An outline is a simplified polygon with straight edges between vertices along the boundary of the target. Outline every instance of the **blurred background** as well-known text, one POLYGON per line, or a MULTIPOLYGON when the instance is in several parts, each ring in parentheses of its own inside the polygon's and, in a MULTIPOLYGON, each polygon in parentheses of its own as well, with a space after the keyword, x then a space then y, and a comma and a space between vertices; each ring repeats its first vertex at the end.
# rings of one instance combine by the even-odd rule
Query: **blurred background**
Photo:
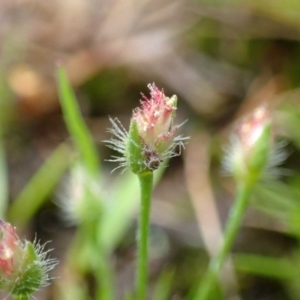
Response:
MULTIPOLYGON (((47 247, 55 249, 50 254, 61 261, 51 276, 57 277, 50 286, 37 293, 35 299, 76 299, 71 292, 76 287, 85 293, 77 295, 77 299, 94 299, 94 278, 88 271, 81 277, 80 284, 74 285, 76 272, 64 267, 77 226, 67 218, 62 206, 73 206, 70 202, 62 204, 64 198, 70 198, 70 169, 75 152, 63 119, 58 97, 55 68, 58 62, 64 65, 76 95, 81 112, 96 144, 101 162, 101 192, 108 203, 119 200, 127 193, 138 199, 138 189, 133 195, 119 187, 121 196, 114 198, 115 180, 121 182, 128 177, 118 171, 110 173, 116 166, 106 161, 113 153, 101 142, 110 137, 106 130, 110 125, 108 115, 119 118, 127 129, 133 108, 139 105, 140 93, 148 94, 147 84, 153 82, 169 96, 176 94, 179 99, 176 123, 189 120, 181 129, 181 133, 191 137, 182 155, 170 161, 155 189, 151 217, 151 281, 150 294, 155 293, 156 280, 163 274, 172 277, 168 299, 177 300, 186 298, 200 280, 210 258, 218 248, 235 189, 233 180, 223 174, 221 164, 224 145, 228 142, 232 125, 262 103, 266 103, 274 113, 276 133, 286 146, 289 156, 285 163, 282 178, 266 187, 260 187, 254 197, 233 250, 233 254, 220 278, 225 299, 300 299, 300 178, 299 174, 300 120, 299 98, 300 94, 300 2, 295 0, 281 1, 247 1, 119 0, 66 0, 62 1, 20 0, 1 0, 0 6, 0 84, 1 179, 2 217, 16 225, 21 236, 33 240, 36 236, 42 243, 51 240, 47 247)), ((112 222, 117 231, 125 227, 113 243, 111 253, 115 274, 117 299, 124 299, 124 291, 132 289, 135 257, 135 235, 137 202, 131 202, 130 211, 112 222)))

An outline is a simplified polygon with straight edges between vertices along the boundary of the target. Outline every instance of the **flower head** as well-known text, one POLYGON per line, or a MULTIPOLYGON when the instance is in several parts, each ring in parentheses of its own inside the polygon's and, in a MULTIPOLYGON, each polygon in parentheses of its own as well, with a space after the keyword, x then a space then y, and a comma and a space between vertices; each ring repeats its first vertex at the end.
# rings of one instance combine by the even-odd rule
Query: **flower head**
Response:
POLYGON ((142 108, 137 108, 133 115, 133 119, 137 122, 137 126, 140 136, 148 147, 152 149, 157 149, 157 151, 162 152, 168 148, 174 137, 177 128, 173 126, 173 121, 177 107, 177 96, 173 96, 170 98, 166 97, 162 89, 161 91, 153 84, 149 84, 148 87, 150 90, 150 99, 143 95, 144 101, 141 101, 142 108))
POLYGON ((80 223, 93 220, 98 220, 102 210, 103 209, 101 200, 99 199, 99 195, 101 195, 101 188, 99 185, 99 178, 96 176, 91 176, 84 165, 80 161, 76 161, 70 168, 68 174, 59 191, 57 204, 62 210, 64 220, 70 225, 80 224, 80 223))
POLYGON ((270 113, 265 106, 260 106, 249 116, 243 119, 238 125, 233 135, 231 145, 227 150, 226 156, 224 162, 225 169, 231 173, 239 181, 249 182, 252 183, 258 180, 264 174, 265 170, 272 171, 273 167, 280 163, 286 157, 285 152, 277 153, 278 148, 274 141, 274 136, 272 126, 272 122, 270 113))
POLYGON ((177 146, 182 147, 186 138, 179 136, 175 136, 177 130, 179 126, 174 126, 173 123, 177 107, 177 98, 175 95, 170 98, 165 95, 163 90, 159 90, 154 83, 148 85, 150 92, 150 99, 142 94, 141 107, 134 110, 130 125, 129 132, 127 132, 118 120, 109 119, 114 127, 108 130, 113 134, 115 138, 105 141, 109 147, 121 153, 123 157, 115 157, 110 161, 121 162, 120 167, 125 167, 130 166, 133 173, 139 173, 148 170, 152 171, 158 168, 163 160, 167 158, 179 155, 180 151, 176 152, 177 146))
POLYGON ((20 246, 20 242, 16 234, 15 233, 15 229, 10 225, 12 224, 7 223, 2 220, 0 220, 0 234, 1 238, 0 247, 0 273, 5 274, 3 275, 8 275, 12 274, 14 267, 14 253, 20 246))
POLYGON ((0 289, 4 290, 14 295, 22 296, 23 295, 30 295, 40 287, 47 284, 49 279, 48 273, 56 264, 56 260, 47 258, 48 251, 43 251, 44 247, 36 243, 33 244, 27 241, 23 242, 18 238, 12 225, 1 220, 0 221, 0 289))

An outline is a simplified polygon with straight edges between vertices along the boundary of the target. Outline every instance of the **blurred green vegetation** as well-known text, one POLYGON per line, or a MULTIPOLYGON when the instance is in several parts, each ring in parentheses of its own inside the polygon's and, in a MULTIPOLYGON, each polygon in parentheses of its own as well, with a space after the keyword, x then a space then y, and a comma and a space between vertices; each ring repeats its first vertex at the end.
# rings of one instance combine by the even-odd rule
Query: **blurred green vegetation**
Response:
POLYGON ((100 299, 102 293, 112 293, 109 297, 117 299, 131 299, 135 256, 135 218, 139 200, 138 182, 130 173, 110 172, 116 167, 105 160, 112 154, 101 142, 109 137, 105 129, 110 126, 107 116, 117 117, 126 125, 134 108, 139 104, 140 92, 147 94, 147 83, 152 82, 165 89, 167 95, 177 94, 179 98, 178 123, 189 120, 181 129, 187 135, 200 140, 197 150, 183 152, 183 158, 174 159, 158 172, 153 203, 152 228, 160 230, 164 243, 157 243, 153 233, 151 245, 151 299, 191 299, 193 290, 199 284, 218 236, 218 226, 198 217, 203 209, 210 220, 215 213, 221 226, 226 222, 227 212, 234 194, 234 185, 231 179, 222 174, 221 163, 224 145, 229 141, 232 125, 262 103, 266 103, 274 113, 275 135, 286 144, 287 158, 279 171, 281 176, 258 186, 233 250, 232 265, 236 278, 220 277, 220 286, 214 299, 272 299, 298 300, 300 296, 300 249, 299 245, 300 231, 300 133, 300 75, 300 2, 295 0, 285 1, 149 1, 135 2, 120 0, 112 2, 106 1, 47 2, 33 0, 20 2, 1 1, 0 6, 0 38, 4 49, 0 53, 0 215, 8 220, 28 237, 54 241, 48 245, 61 262, 53 275, 56 279, 47 294, 36 295, 36 299, 100 299), (61 74, 57 85, 55 65, 59 60, 67 72, 61 74), (81 169, 80 181, 71 186, 71 180, 77 166, 81 169), (70 222, 66 215, 76 210, 82 220, 70 222), (198 182, 201 189, 194 195, 190 183, 198 182), (188 171, 186 165, 190 162, 197 168, 197 172, 188 171), (85 207, 77 206, 79 199, 84 199, 85 207), (208 210, 207 203, 214 204, 216 210, 208 210), (113 293, 109 290, 112 283, 115 287, 113 293), (103 285, 103 277, 110 280, 103 285))

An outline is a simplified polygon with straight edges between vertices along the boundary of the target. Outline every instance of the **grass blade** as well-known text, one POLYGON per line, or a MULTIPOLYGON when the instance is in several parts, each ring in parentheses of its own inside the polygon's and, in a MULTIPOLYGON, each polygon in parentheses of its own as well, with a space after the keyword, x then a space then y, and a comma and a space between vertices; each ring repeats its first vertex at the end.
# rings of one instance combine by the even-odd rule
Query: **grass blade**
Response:
POLYGON ((15 226, 24 227, 49 196, 65 171, 69 165, 70 161, 70 149, 64 144, 57 147, 46 161, 35 174, 19 195, 10 208, 8 212, 8 218, 15 226))
POLYGON ((76 99, 75 95, 69 82, 66 72, 62 66, 57 67, 57 77, 59 97, 66 125, 70 134, 73 139, 76 146, 87 169, 90 173, 94 175, 98 173, 100 164, 98 157, 98 152, 96 148, 92 137, 89 130, 86 125, 83 119, 78 105, 76 99))

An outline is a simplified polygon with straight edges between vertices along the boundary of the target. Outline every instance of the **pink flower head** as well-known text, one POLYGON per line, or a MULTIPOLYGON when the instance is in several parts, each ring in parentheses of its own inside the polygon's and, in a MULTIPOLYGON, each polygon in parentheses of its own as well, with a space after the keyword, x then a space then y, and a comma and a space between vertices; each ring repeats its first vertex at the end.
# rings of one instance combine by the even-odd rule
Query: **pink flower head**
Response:
POLYGON ((38 242, 32 243, 25 241, 21 241, 16 234, 14 228, 11 224, 7 223, 0 219, 0 289, 8 292, 14 296, 30 295, 40 287, 46 284, 49 280, 48 272, 56 265, 56 260, 47 258, 48 251, 44 251, 44 246, 41 246, 38 242))
POLYGON ((231 139, 232 143, 227 149, 224 161, 224 166, 225 170, 233 175, 238 181, 245 182, 248 184, 252 184, 261 178, 272 177, 278 176, 280 170, 276 168, 286 157, 286 153, 281 150, 281 146, 279 143, 275 144, 272 123, 270 112, 265 105, 263 105, 254 110, 252 114, 242 120, 238 125, 231 139))
POLYGON ((173 120, 177 106, 177 98, 175 95, 170 98, 165 96, 164 91, 158 89, 154 83, 148 85, 151 95, 150 100, 143 94, 142 108, 138 108, 134 111, 133 118, 137 123, 137 127, 140 135, 147 147, 158 152, 164 152, 170 145, 174 137, 177 127, 173 127, 173 120))
POLYGON ((115 156, 108 161, 120 163, 119 167, 130 167, 134 173, 139 173, 148 170, 152 171, 156 170, 164 159, 180 155, 180 150, 184 145, 184 141, 189 138, 180 136, 174 136, 179 126, 174 126, 173 123, 177 107, 177 96, 166 97, 163 90, 159 90, 154 83, 148 85, 150 92, 150 99, 142 94, 141 107, 134 110, 130 125, 129 132, 127 132, 118 119, 109 118, 113 126, 108 132, 112 133, 114 137, 105 141, 107 146, 123 155, 121 157, 115 156), (179 151, 176 150, 179 145, 179 151))
POLYGON ((15 250, 19 245, 20 247, 20 242, 16 234, 15 233, 15 229, 10 225, 12 224, 7 223, 2 220, 0 220, 0 230, 1 234, 0 245, 0 270, 6 275, 10 275, 14 270, 14 254, 15 250))
MULTIPOLYGON (((237 135, 239 139, 243 154, 246 160, 248 157, 248 155, 251 155, 251 152, 262 135, 266 126, 271 123, 271 119, 269 111, 263 106, 259 107, 246 119, 244 121, 237 130, 237 135)), ((264 142, 269 142, 268 140, 264 142)))

